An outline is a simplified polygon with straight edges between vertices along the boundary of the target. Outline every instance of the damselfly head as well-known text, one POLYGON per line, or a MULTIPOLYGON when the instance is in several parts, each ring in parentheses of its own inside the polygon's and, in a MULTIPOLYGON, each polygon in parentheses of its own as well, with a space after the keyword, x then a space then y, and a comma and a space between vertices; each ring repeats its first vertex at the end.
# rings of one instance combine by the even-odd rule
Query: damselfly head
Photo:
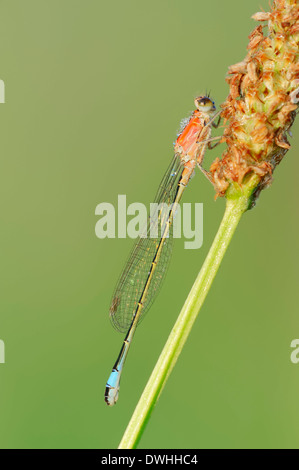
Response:
POLYGON ((216 107, 214 102, 209 96, 205 96, 204 95, 197 97, 194 102, 197 109, 200 111, 207 113, 215 112, 216 111, 216 107))

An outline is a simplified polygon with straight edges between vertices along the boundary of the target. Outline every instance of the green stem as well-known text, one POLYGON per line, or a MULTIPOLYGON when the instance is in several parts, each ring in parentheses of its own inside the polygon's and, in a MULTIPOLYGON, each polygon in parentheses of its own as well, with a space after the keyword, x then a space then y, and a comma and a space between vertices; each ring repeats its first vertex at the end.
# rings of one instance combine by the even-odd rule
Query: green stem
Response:
POLYGON ((205 261, 179 315, 140 399, 119 445, 119 449, 131 449, 136 447, 154 407, 187 339, 196 318, 210 288, 229 244, 243 213, 248 209, 250 198, 254 189, 258 183, 258 178, 253 175, 241 189, 236 185, 231 185, 227 193, 227 200, 225 213, 215 238, 205 261))

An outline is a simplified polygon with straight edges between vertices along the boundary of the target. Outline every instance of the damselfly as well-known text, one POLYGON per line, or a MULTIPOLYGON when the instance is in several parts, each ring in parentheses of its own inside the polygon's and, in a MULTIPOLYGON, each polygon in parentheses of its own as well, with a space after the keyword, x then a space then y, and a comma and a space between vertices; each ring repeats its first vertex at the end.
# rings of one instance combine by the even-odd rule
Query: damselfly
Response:
POLYGON ((136 242, 123 271, 116 287, 110 309, 110 316, 113 326, 122 333, 127 332, 121 350, 106 384, 105 400, 109 406, 114 405, 118 398, 121 374, 136 328, 140 321, 148 310, 162 283, 171 254, 172 244, 172 223, 177 206, 197 164, 207 174, 201 166, 206 148, 211 143, 211 123, 215 126, 216 110, 214 102, 207 96, 200 96, 194 100, 196 109, 185 123, 174 145, 174 156, 162 180, 155 199, 156 209, 149 219, 145 232, 136 242), (164 210, 166 204, 168 209, 164 210))

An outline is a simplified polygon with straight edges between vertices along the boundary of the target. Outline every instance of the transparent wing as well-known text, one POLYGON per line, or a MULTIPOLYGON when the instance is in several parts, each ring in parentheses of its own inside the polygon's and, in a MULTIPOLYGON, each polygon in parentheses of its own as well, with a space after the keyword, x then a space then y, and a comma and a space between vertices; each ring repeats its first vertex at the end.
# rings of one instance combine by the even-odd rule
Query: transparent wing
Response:
MULTIPOLYGON (((179 155, 176 153, 162 180, 154 201, 157 205, 157 208, 148 219, 147 225, 144 232, 145 237, 139 237, 135 243, 116 287, 113 297, 110 309, 110 318, 114 327, 121 332, 126 332, 130 326, 134 314, 147 282, 150 270, 161 238, 163 223, 165 223, 169 212, 161 211, 158 206, 165 203, 169 206, 174 202, 178 188, 178 184, 183 170, 179 155)), ((173 240, 173 229, 171 225, 168 237, 164 240, 158 264, 155 269, 147 290, 143 303, 142 312, 139 321, 142 319, 152 303, 164 279, 171 256, 173 240)))

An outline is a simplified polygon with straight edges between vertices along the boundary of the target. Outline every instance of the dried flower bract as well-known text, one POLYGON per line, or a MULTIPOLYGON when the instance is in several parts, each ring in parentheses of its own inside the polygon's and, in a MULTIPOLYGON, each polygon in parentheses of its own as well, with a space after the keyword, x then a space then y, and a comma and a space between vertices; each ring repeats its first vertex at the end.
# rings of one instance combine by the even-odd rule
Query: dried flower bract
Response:
POLYGON ((259 191, 271 182, 273 170, 283 157, 290 147, 286 134, 292 125, 295 118, 299 100, 299 63, 298 59, 299 31, 299 5, 298 0, 274 0, 271 11, 267 13, 263 12, 252 15, 256 21, 268 21, 268 35, 264 35, 262 24, 257 26, 250 35, 247 55, 243 61, 229 67, 227 81, 230 86, 230 93, 222 107, 222 116, 228 124, 224 133, 224 139, 228 146, 221 159, 216 159, 210 168, 218 195, 223 196, 231 183, 242 185, 245 176, 253 172, 260 177, 259 191))

